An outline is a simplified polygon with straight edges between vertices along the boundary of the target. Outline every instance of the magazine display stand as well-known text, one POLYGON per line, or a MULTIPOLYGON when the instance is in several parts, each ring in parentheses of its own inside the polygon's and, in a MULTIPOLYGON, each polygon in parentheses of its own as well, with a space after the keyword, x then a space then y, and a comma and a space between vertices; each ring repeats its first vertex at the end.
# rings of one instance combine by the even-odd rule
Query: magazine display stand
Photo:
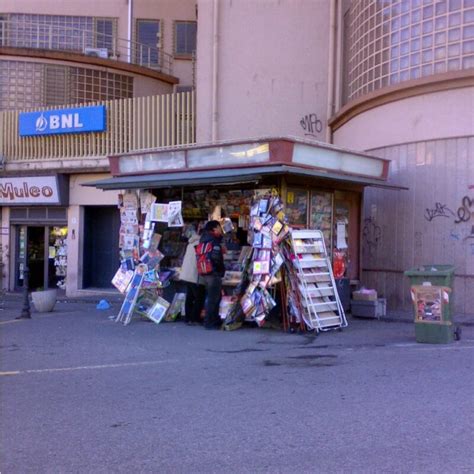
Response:
POLYGON ((295 295, 294 307, 298 308, 302 318, 308 327, 319 332, 348 326, 347 321, 338 295, 330 261, 327 255, 323 232, 317 230, 293 230, 291 234, 291 246, 294 257, 293 262, 297 278, 293 280, 293 291, 295 295))

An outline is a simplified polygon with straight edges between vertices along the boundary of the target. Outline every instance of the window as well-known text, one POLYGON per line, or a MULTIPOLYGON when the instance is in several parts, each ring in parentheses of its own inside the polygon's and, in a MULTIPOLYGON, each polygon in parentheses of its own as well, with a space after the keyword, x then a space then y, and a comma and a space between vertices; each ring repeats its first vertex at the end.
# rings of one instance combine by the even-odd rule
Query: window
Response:
POLYGON ((109 54, 113 52, 115 47, 113 39, 114 37, 114 22, 112 19, 104 18, 96 18, 95 21, 96 48, 108 48, 109 54))
POLYGON ((133 94, 133 77, 94 69, 20 61, 0 60, 0 110, 13 110, 73 103, 126 98, 131 98, 133 94))
POLYGON ((196 45, 197 23, 193 22, 177 21, 175 24, 175 55, 180 56, 191 56, 196 50, 196 45))
POLYGON ((401 1, 383 0, 368 2, 352 0, 343 20, 344 42, 343 72, 344 76, 344 102, 352 100, 378 88, 429 75, 469 68, 473 60, 466 58, 470 48, 469 42, 474 36, 474 0, 405 0, 401 1), (370 4, 372 9, 366 7, 370 4))
POLYGON ((8 46, 83 52, 84 48, 107 48, 110 52, 115 44, 116 26, 117 19, 111 18, 98 18, 83 16, 48 15, 34 14, 11 13, 11 14, 0 15, 0 44, 8 46))
POLYGON ((136 20, 136 35, 135 54, 137 59, 137 63, 144 66, 158 66, 160 57, 159 52, 161 45, 161 35, 160 20, 136 20))

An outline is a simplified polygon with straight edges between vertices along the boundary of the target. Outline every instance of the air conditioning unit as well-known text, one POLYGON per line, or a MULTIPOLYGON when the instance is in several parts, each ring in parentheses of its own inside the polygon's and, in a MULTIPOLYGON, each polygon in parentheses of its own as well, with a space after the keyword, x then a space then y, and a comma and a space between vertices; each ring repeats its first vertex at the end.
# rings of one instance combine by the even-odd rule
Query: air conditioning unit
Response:
POLYGON ((108 49, 106 48, 95 48, 88 47, 84 48, 84 53, 85 55, 94 57, 103 58, 107 59, 109 55, 108 54, 108 49))

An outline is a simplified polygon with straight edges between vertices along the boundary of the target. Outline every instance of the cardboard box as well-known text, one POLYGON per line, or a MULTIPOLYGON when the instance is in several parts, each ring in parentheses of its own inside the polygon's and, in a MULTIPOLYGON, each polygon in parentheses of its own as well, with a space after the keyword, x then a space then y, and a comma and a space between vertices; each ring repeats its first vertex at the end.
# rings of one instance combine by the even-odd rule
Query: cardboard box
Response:
POLYGON ((351 305, 351 313, 353 317, 378 318, 386 316, 386 298, 380 298, 374 301, 360 301, 352 300, 351 305))
POLYGON ((377 292, 376 290, 372 290, 364 289, 365 290, 360 290, 352 292, 352 299, 358 301, 376 301, 377 299, 377 292))

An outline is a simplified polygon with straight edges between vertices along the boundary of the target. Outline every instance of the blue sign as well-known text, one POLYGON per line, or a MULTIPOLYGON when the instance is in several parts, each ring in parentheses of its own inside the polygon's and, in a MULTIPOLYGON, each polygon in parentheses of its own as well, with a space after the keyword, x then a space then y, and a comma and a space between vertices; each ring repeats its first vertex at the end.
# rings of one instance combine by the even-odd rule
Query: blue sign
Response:
POLYGON ((19 136, 35 136, 72 133, 99 132, 106 130, 106 110, 105 106, 91 106, 89 107, 50 110, 35 112, 23 112, 19 114, 19 136))

